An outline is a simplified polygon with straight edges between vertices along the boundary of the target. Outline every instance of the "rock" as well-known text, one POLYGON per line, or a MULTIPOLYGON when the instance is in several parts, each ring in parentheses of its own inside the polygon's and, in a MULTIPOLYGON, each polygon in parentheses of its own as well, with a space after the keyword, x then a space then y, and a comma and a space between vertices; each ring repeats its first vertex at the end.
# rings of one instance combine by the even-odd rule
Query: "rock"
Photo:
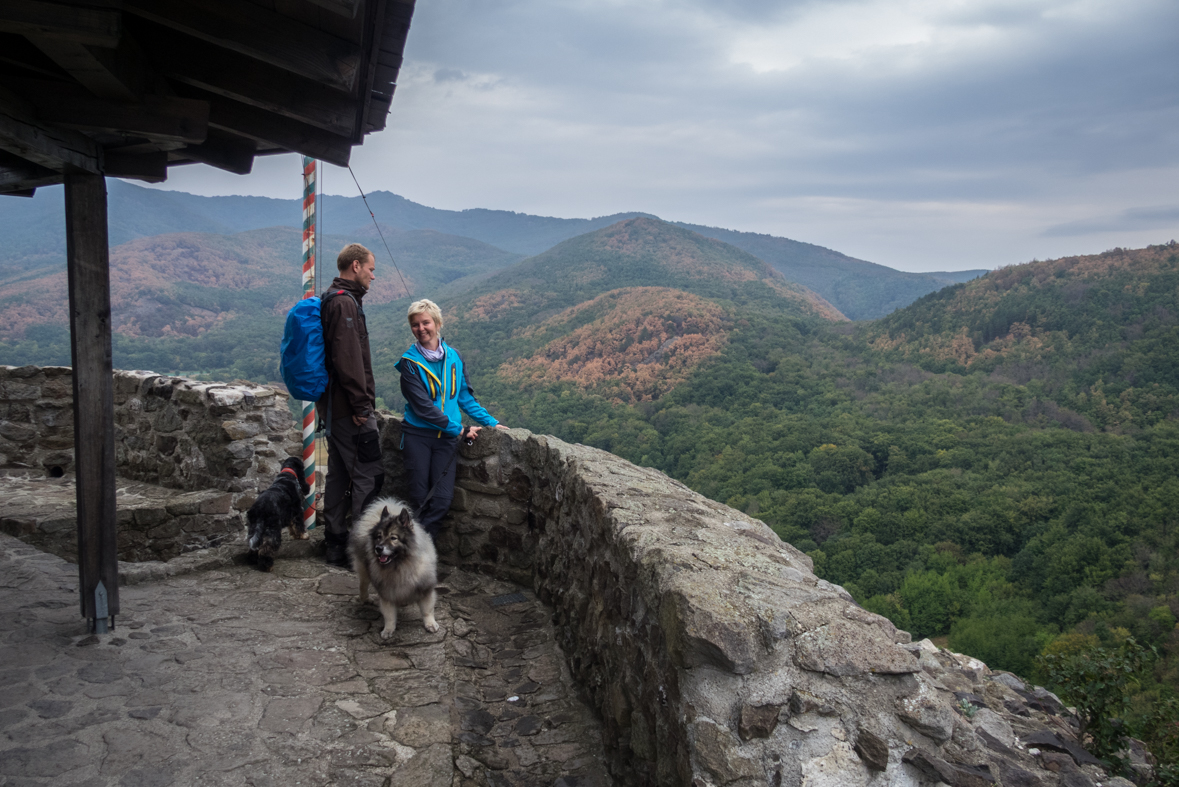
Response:
POLYGON ((428 747, 433 744, 448 744, 451 736, 451 725, 449 713, 444 705, 435 703, 414 708, 399 710, 394 718, 385 725, 394 739, 402 744, 416 748, 428 747))
POLYGON ((904 763, 911 765, 927 779, 934 782, 942 782, 953 787, 987 787, 996 781, 987 766, 954 765, 932 754, 916 747, 906 752, 902 759, 904 763))
POLYGON ((885 674, 905 674, 919 671, 920 665, 905 648, 895 643, 892 636, 879 625, 866 625, 864 620, 850 619, 850 607, 840 599, 802 606, 789 610, 794 638, 796 664, 803 669, 843 677, 868 673, 885 674))
POLYGON ((223 430, 228 438, 232 441, 245 440, 258 435, 261 430, 260 425, 253 423, 234 420, 224 420, 221 425, 223 430))
POLYGON ((847 743, 840 742, 834 745, 828 754, 808 760, 801 765, 802 783, 806 787, 867 787, 871 776, 870 772, 847 743))
POLYGON ((740 753, 736 738, 710 720, 702 720, 691 725, 694 734, 693 752, 698 762, 722 784, 727 784, 742 778, 764 778, 764 770, 759 764, 740 753))
POLYGON ((290 733, 297 733, 301 732, 318 710, 323 701, 317 696, 295 698, 275 698, 270 701, 259 724, 259 729, 271 732, 290 733))
POLYGON ((1043 787, 1045 781, 1040 777, 1018 766, 1001 759, 998 765, 1003 787, 1043 787))
POLYGON ((404 763, 394 769, 388 783, 390 787, 451 787, 454 780, 454 763, 449 745, 435 744, 421 751, 404 763))
POLYGON ((1015 734, 1010 724, 996 712, 984 707, 978 710, 971 721, 973 726, 981 735, 985 734, 1002 746, 1009 748, 1016 745, 1015 734))
POLYGON ((944 743, 951 738, 954 728, 954 712, 930 699, 906 698, 898 704, 897 715, 900 719, 917 731, 939 743, 944 743))
POLYGON ((708 665, 737 675, 751 673, 756 657, 757 648, 753 632, 732 617, 730 610, 715 596, 673 591, 664 595, 661 605, 661 623, 669 639, 668 644, 673 660, 686 668, 708 665))
POLYGON ((1021 692, 1026 690, 1026 684, 1013 674, 1006 672, 996 672, 991 675, 990 679, 995 682, 1000 683, 1010 688, 1021 692))
POLYGON ((885 741, 868 730, 860 729, 856 737, 854 751, 868 768, 875 771, 886 771, 889 759, 889 749, 885 741))
POLYGON ((768 738, 777 726, 781 705, 761 705, 757 706, 746 704, 741 709, 738 731, 741 739, 746 741, 756 738, 768 738))
POLYGON ((1060 774, 1060 781, 1061 787, 1095 787, 1093 780, 1070 762, 1067 767, 1063 769, 1060 774))

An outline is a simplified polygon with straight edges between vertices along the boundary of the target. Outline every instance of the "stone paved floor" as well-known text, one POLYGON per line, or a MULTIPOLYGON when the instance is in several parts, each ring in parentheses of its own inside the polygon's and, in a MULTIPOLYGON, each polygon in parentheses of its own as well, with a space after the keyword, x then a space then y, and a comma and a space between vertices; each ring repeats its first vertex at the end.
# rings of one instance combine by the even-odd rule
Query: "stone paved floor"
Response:
POLYGON ((122 612, 113 635, 89 637, 78 614, 76 567, 0 533, 0 785, 122 785, 341 785, 469 787, 476 785, 539 785, 593 787, 608 785, 598 723, 577 696, 543 607, 528 590, 456 570, 446 578, 437 613, 441 630, 432 636, 422 628, 416 610, 405 610, 392 640, 379 640, 380 616, 375 606, 357 603, 355 575, 309 559, 280 559, 271 575, 236 565, 120 588, 122 612))

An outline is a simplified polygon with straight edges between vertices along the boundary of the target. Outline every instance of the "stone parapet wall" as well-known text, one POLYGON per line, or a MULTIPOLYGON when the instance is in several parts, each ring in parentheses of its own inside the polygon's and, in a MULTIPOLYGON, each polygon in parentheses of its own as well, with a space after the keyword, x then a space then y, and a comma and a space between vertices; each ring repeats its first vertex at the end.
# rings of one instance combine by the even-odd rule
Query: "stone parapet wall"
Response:
POLYGON ((215 489, 232 493, 237 504, 270 485, 286 457, 302 455, 301 434, 288 407, 286 393, 266 386, 201 382, 186 378, 161 376, 151 372, 117 371, 115 375, 116 464, 120 475, 161 486, 192 491, 215 489))
MULTIPOLYGON (((186 491, 219 490, 235 494, 235 503, 270 485, 283 457, 301 454, 301 436, 288 408, 286 394, 270 387, 247 384, 210 383, 140 371, 115 371, 114 378, 116 473, 121 477, 186 491)), ((0 468, 21 469, 56 476, 73 471, 72 370, 68 367, 0 366, 0 468)))
MULTIPOLYGON (((158 561, 235 540, 245 532, 244 514, 260 491, 271 484, 284 457, 302 454, 301 435, 288 408, 286 394, 267 386, 209 383, 139 371, 115 371, 113 379, 118 518, 118 557, 124 561, 158 561)), ((0 472, 6 476, 10 492, 22 483, 29 488, 24 501, 0 514, 0 529, 67 559, 76 560, 77 542, 72 481, 74 457, 72 370, 68 367, 0 367, 0 472), (56 479, 69 488, 45 486, 46 479, 56 479)))
POLYGON ((68 367, 0 366, 0 467, 27 470, 48 475, 58 476, 73 470, 73 405, 72 370, 68 367))
MULTIPOLYGON (((1068 738, 1071 729, 1056 698, 978 662, 916 642, 886 619, 861 609, 845 590, 815 577, 809 557, 779 539, 764 523, 710 500, 652 469, 639 468, 609 453, 518 430, 486 430, 474 445, 459 450, 456 498, 438 545, 443 562, 528 584, 554 611, 554 624, 574 678, 602 719, 614 777, 619 785, 868 787, 874 785, 1092 784, 1103 775, 1068 738), (1056 740, 1057 749, 1044 750, 1043 740, 1056 740)), ((386 412, 381 417, 387 492, 401 492, 400 421, 386 412)))

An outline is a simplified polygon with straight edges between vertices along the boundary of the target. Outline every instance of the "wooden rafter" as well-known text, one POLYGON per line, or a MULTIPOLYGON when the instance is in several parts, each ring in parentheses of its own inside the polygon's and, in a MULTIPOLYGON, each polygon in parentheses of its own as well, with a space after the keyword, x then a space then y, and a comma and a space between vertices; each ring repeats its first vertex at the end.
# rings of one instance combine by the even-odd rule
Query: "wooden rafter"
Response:
POLYGON ((276 147, 320 159, 339 166, 347 166, 350 157, 351 143, 350 139, 223 97, 217 96, 192 88, 187 88, 186 96, 208 100, 210 104, 209 126, 252 139, 269 147, 276 147))
POLYGON ((29 80, 14 80, 9 83, 29 97, 39 119, 59 126, 84 130, 117 132, 161 140, 171 140, 198 144, 204 141, 207 134, 209 107, 207 102, 173 97, 154 97, 139 103, 120 103, 94 97, 82 88, 56 82, 29 80))
POLYGON ((167 177, 168 153, 161 151, 135 152, 116 149, 106 151, 104 158, 105 174, 114 177, 129 178, 151 183, 163 182, 167 177))
POLYGON ((237 174, 250 174, 257 147, 257 141, 215 128, 210 130, 208 139, 201 145, 189 145, 176 155, 178 159, 183 158, 206 164, 237 174))
POLYGON ((353 94, 357 81, 362 52, 355 45, 310 26, 251 3, 238 0, 124 0, 125 11, 156 23, 334 88, 353 94))
POLYGON ((169 78, 347 137, 352 134, 356 102, 344 93, 267 63, 258 62, 238 53, 218 48, 202 41, 168 31, 153 37, 148 47, 157 66, 169 78))
POLYGON ((102 173, 102 149, 94 140, 78 132, 44 123, 38 120, 26 101, 4 89, 0 89, 0 148, 31 163, 59 172, 69 169, 96 174, 102 173))
POLYGON ((154 72, 138 46, 129 35, 124 34, 115 48, 91 46, 46 36, 29 36, 29 40, 95 97, 131 102, 139 100, 148 92, 154 80, 154 72))
POLYGON ((29 36, 42 36, 75 43, 109 47, 115 47, 118 43, 122 31, 121 14, 118 10, 95 8, 65 3, 44 2, 40 0, 5 0, 0 6, 0 31, 29 36))

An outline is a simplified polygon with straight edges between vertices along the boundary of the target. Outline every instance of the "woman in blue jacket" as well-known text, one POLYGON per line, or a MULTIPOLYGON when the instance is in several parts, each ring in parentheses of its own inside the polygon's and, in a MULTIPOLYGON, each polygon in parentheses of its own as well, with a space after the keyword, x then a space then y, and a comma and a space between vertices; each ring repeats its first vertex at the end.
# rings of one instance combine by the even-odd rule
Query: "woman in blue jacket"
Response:
POLYGON ((408 311, 408 321, 416 342, 405 352, 396 366, 401 375, 400 384, 402 395, 406 402, 402 432, 403 459, 408 482, 410 502, 417 511, 423 526, 436 541, 439 526, 452 501, 455 477, 454 462, 459 438, 476 439, 482 426, 508 429, 490 415, 474 397, 460 355, 441 338, 442 319, 439 307, 432 300, 424 299, 412 303, 408 311), (463 412, 481 425, 463 428, 461 420, 463 412), (423 507, 423 501, 436 483, 436 490, 423 507))

